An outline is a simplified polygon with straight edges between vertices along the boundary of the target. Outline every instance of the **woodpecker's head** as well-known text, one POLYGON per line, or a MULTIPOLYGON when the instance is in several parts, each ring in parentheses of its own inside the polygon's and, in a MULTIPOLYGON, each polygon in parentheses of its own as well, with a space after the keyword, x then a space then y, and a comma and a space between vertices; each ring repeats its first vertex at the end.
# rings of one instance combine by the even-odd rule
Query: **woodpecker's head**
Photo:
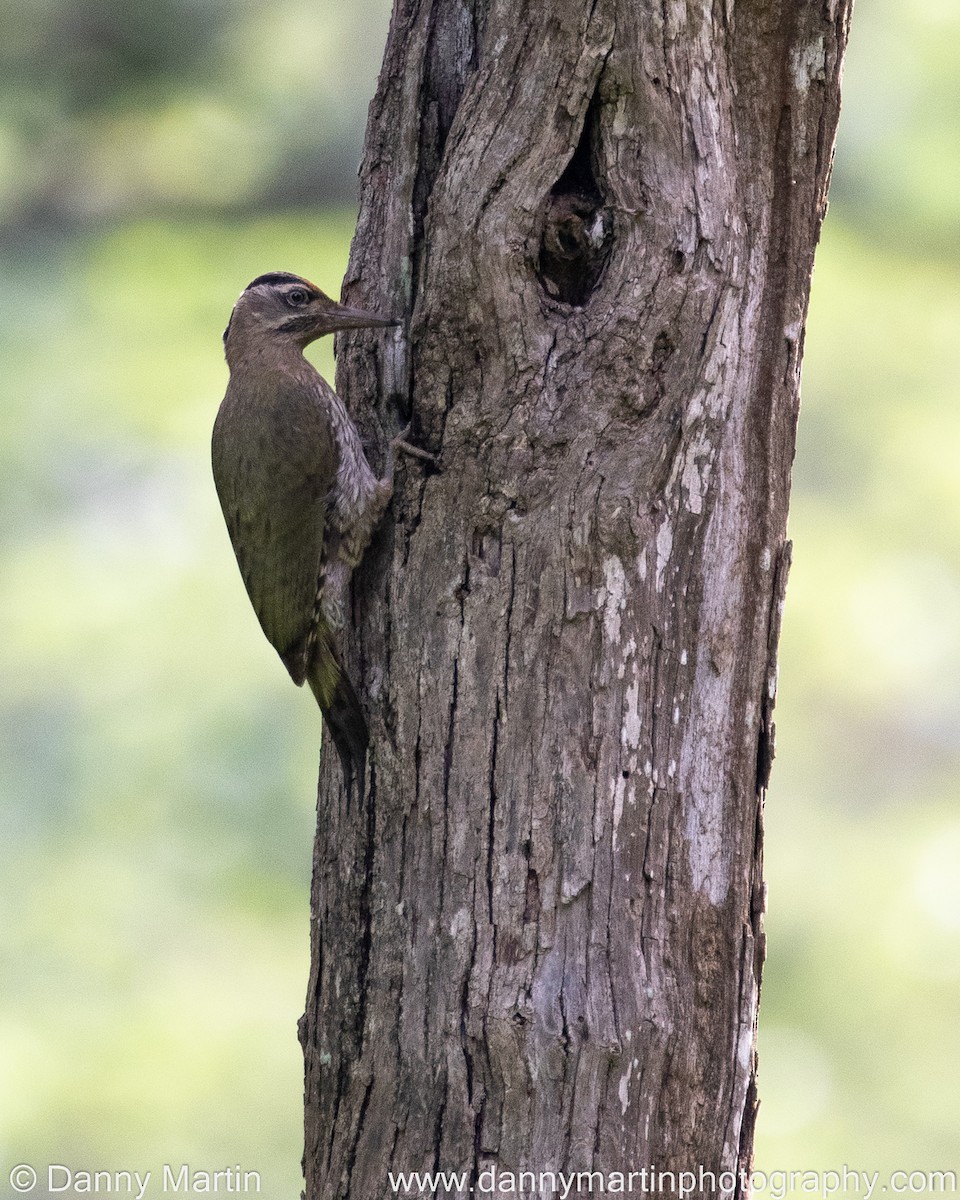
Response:
POLYGON ((286 343, 302 348, 319 337, 345 329, 392 326, 400 322, 368 311, 341 305, 323 293, 316 285, 301 277, 287 272, 276 272, 258 276, 246 288, 236 303, 223 336, 228 355, 238 341, 245 345, 286 343))

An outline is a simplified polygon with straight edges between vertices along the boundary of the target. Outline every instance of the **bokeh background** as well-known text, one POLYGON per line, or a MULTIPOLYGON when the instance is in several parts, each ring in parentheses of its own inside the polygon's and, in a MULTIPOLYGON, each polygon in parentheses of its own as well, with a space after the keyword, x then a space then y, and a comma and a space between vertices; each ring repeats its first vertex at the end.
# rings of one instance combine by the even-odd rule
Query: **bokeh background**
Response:
MULTIPOLYGON (((208 475, 208 434, 225 381, 219 337, 238 289, 264 269, 303 270, 336 295, 348 250, 363 122, 385 38, 388 0, 2 0, 0 4, 0 863, 0 1197, 14 1162, 157 1171, 163 1162, 259 1170, 268 1198, 300 1193, 301 1065, 295 1033, 307 976, 307 894, 319 721, 309 697, 292 689, 247 609, 208 475)), ((796 549, 782 644, 777 757, 767 807, 768 957, 762 1009, 758 1168, 854 1167, 874 1170, 960 1168, 960 10, 954 0, 862 0, 854 20, 831 205, 813 285, 791 527, 796 549)))

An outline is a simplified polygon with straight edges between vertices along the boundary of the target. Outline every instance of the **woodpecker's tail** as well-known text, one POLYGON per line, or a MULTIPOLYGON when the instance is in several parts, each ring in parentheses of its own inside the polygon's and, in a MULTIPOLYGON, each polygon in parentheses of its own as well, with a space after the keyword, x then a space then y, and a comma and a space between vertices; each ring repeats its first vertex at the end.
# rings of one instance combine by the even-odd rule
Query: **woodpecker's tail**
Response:
POLYGON ((338 660, 329 632, 320 629, 315 645, 307 680, 322 712, 326 725, 340 758, 348 788, 354 778, 358 778, 362 790, 365 771, 366 754, 369 738, 367 726, 357 695, 349 678, 338 660))

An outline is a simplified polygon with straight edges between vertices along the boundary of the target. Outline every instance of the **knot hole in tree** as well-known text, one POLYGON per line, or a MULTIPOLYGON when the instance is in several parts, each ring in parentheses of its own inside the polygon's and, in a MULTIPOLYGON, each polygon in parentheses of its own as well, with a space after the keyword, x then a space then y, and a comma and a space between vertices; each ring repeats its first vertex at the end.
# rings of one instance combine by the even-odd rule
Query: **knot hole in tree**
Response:
POLYGON ((550 297, 577 307, 584 306, 598 285, 609 257, 612 244, 612 214, 605 202, 601 185, 597 176, 599 125, 599 105, 596 95, 588 107, 578 144, 569 163, 551 190, 545 203, 537 274, 544 289, 550 297))

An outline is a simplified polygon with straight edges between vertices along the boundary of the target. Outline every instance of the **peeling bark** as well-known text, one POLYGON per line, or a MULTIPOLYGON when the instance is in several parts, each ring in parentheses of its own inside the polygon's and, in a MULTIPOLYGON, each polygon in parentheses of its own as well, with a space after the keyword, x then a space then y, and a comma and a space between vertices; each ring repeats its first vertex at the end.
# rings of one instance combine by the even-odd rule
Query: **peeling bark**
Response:
POLYGON ((398 0, 367 133, 360 217, 346 288, 350 302, 392 303, 409 321, 392 345, 360 332, 342 343, 338 387, 375 443, 408 419, 441 468, 402 462, 391 516, 355 579, 348 657, 370 717, 372 742, 365 794, 344 794, 335 762, 322 768, 312 904, 312 971, 301 1035, 306 1059, 306 1197, 363 1200, 388 1193, 388 1170, 521 1171, 733 1170, 750 1164, 756 1099, 754 1038, 763 951, 762 804, 772 759, 777 637, 789 556, 785 531, 807 295, 829 174, 850 0, 559 0, 546 8, 515 0, 398 0))

